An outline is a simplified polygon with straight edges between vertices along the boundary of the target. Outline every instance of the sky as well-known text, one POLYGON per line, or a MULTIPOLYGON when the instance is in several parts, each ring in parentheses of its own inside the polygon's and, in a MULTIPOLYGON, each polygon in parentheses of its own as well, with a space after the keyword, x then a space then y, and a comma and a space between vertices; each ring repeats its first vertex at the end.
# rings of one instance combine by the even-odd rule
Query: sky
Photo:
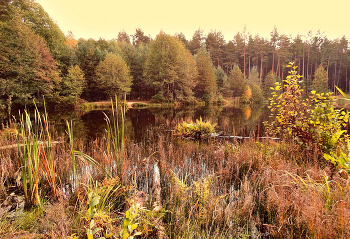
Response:
POLYGON ((270 33, 276 25, 279 34, 283 33, 294 37, 298 34, 305 35, 311 30, 314 34, 319 30, 331 40, 345 36, 350 38, 350 0, 295 0, 291 1, 275 0, 219 0, 213 1, 183 0, 75 0, 37 0, 66 35, 71 30, 76 39, 82 38, 86 39, 93 38, 97 40, 101 38, 109 40, 117 37, 120 31, 125 30, 127 34, 131 35, 135 33, 136 28, 141 28, 145 34, 154 38, 161 30, 168 34, 183 33, 189 41, 197 29, 202 28, 205 35, 214 30, 221 31, 227 41, 232 40, 238 31, 242 32, 245 27, 248 33, 270 39, 270 33))

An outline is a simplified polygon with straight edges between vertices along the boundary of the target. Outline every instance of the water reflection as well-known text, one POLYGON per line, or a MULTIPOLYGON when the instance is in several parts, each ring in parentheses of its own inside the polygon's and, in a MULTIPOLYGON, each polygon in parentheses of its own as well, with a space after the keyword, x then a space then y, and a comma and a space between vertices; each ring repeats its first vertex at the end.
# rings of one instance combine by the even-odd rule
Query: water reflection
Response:
MULTIPOLYGON (((125 124, 127 138, 136 142, 144 142, 145 138, 149 138, 148 131, 159 131, 160 134, 174 129, 179 122, 199 119, 201 116, 203 120, 210 121, 217 124, 216 131, 223 132, 228 135, 248 136, 253 134, 261 136, 263 132, 262 122, 268 120, 269 111, 266 106, 260 105, 252 105, 242 108, 227 107, 217 106, 193 107, 165 108, 152 108, 136 109, 132 108, 127 110, 125 124)), ((59 135, 65 135, 66 127, 66 120, 73 122, 73 126, 74 138, 87 142, 91 141, 103 136, 106 128, 105 113, 109 118, 111 115, 111 110, 96 110, 87 112, 77 111, 55 111, 49 112, 49 119, 53 128, 57 131, 59 135)), ((8 119, 5 117, 0 118, 5 125, 8 119)))

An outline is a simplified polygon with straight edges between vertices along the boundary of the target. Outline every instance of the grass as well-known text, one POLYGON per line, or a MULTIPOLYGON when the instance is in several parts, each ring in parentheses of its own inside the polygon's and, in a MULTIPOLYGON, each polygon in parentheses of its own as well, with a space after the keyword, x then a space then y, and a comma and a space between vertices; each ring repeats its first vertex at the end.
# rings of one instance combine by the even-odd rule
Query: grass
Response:
MULTIPOLYGON (((287 142, 276 142, 267 140, 260 142, 250 139, 241 144, 234 141, 189 141, 156 132, 149 132, 144 136, 158 139, 148 144, 128 142, 123 134, 125 108, 120 109, 120 105, 113 103, 113 112, 111 118, 107 118, 106 134, 87 148, 80 147, 71 130, 73 126, 69 123, 65 142, 56 147, 40 147, 39 141, 54 141, 55 136, 48 121, 48 117, 34 118, 37 128, 30 124, 29 113, 24 115, 19 132, 20 140, 26 147, 0 149, 2 204, 10 197, 10 189, 15 188, 23 193, 27 192, 27 197, 37 194, 40 199, 40 204, 33 201, 37 206, 24 212, 23 216, 19 216, 12 221, 2 214, 0 224, 0 238, 86 238, 89 234, 98 237, 121 238, 120 234, 140 232, 143 238, 254 238, 350 238, 350 192, 348 175, 336 171, 322 157, 324 153, 316 151, 302 151, 297 145, 287 142), (157 202, 159 199, 154 175, 156 167, 159 171, 161 190, 161 208, 157 202), (127 231, 123 224, 128 218, 135 229, 127 231), (66 193, 70 184, 72 193, 66 193), (57 189, 56 198, 53 188, 57 189)), ((8 144, 15 140, 12 136, 19 133, 10 133, 2 139, 2 144, 8 144)))

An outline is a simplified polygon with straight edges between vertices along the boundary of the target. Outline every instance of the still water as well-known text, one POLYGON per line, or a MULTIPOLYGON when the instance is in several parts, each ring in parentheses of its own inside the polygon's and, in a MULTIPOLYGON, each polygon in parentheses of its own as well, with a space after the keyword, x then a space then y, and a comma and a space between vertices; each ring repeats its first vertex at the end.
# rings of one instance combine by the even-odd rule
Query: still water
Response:
MULTIPOLYGON (((216 124, 216 132, 221 132, 226 135, 247 136, 253 135, 258 136, 262 136, 264 132, 263 121, 267 121, 270 112, 266 105, 253 105, 240 108, 213 106, 200 107, 162 108, 131 108, 126 111, 125 128, 126 137, 136 143, 144 141, 148 131, 156 132, 160 134, 170 132, 174 130, 177 124, 183 121, 194 121, 200 117, 205 121, 209 121, 216 124)), ((106 118, 105 113, 109 118, 112 112, 109 108, 104 110, 96 110, 85 112, 70 111, 60 112, 59 111, 49 112, 49 119, 51 123, 59 133, 64 133, 66 129, 66 120, 73 121, 74 138, 86 141, 94 140, 99 137, 103 136, 106 128, 106 118)))

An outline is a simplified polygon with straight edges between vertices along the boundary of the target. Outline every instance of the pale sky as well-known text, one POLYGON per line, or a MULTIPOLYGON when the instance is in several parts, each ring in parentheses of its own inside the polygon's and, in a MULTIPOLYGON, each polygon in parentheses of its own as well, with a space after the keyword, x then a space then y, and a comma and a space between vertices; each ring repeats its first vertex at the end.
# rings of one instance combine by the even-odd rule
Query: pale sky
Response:
POLYGON ((253 35, 258 34, 269 39, 270 33, 276 24, 278 32, 294 36, 298 34, 306 35, 310 29, 314 34, 320 29, 330 39, 340 38, 344 35, 350 38, 350 0, 294 0, 290 1, 278 0, 214 0, 208 1, 188 0, 87 0, 37 0, 49 14, 65 34, 72 31, 76 39, 82 38, 86 39, 91 38, 97 39, 102 38, 109 40, 118 36, 118 32, 124 29, 129 35, 135 34, 135 28, 141 28, 145 34, 154 38, 162 29, 165 33, 172 34, 183 32, 187 40, 191 39, 195 31, 199 28, 203 29, 206 36, 211 30, 221 31, 227 41, 232 40, 234 36, 246 26, 248 32, 253 35))

